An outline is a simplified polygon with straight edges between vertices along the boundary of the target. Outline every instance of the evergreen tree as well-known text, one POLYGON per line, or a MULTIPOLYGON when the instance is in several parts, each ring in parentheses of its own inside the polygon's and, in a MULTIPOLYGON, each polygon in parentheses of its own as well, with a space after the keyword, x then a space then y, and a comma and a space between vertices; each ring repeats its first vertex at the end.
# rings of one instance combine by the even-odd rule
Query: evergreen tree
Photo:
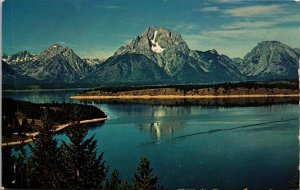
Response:
POLYGON ((97 146, 96 141, 93 136, 86 139, 87 129, 79 124, 75 124, 75 126, 71 126, 67 133, 67 135, 70 140, 69 144, 62 142, 61 150, 62 150, 64 161, 65 171, 65 184, 64 188, 77 189, 90 189, 101 188, 102 184, 105 179, 107 173, 107 169, 104 165, 104 162, 102 161, 103 153, 97 156, 97 146))
POLYGON ((133 183, 134 181, 134 187, 139 190, 152 190, 161 189, 161 186, 159 189, 157 185, 158 178, 154 173, 153 175, 153 170, 154 169, 150 168, 150 161, 145 158, 141 158, 140 162, 137 169, 137 173, 134 174, 133 183))
POLYGON ((27 132, 29 130, 29 126, 27 118, 24 117, 22 120, 21 127, 21 131, 23 132, 27 132))
POLYGON ((48 122, 47 119, 44 119, 44 123, 42 128, 40 129, 38 138, 33 141, 33 145, 30 145, 30 149, 32 153, 29 164, 31 169, 30 175, 31 179, 30 181, 33 188, 43 188, 52 189, 61 188, 62 182, 62 174, 63 170, 61 169, 62 161, 61 155, 57 146, 57 141, 53 137, 54 130, 52 128, 52 123, 48 122))
POLYGON ((109 180, 107 180, 106 184, 106 188, 104 189, 120 189, 121 181, 119 178, 119 174, 117 170, 116 169, 112 172, 111 179, 109 180))
POLYGON ((15 159, 16 161, 14 167, 14 176, 15 178, 13 182, 13 187, 16 189, 22 189, 29 188, 30 183, 29 180, 30 176, 29 169, 27 161, 26 153, 24 148, 24 144, 22 143, 16 148, 17 154, 17 155, 15 159))
POLYGON ((131 190, 135 188, 129 184, 126 180, 123 180, 120 185, 119 184, 118 190, 131 190))
POLYGON ((14 157, 12 155, 11 148, 9 147, 2 147, 2 186, 5 188, 13 188, 13 182, 15 179, 15 171, 14 173, 15 161, 16 161, 14 157))

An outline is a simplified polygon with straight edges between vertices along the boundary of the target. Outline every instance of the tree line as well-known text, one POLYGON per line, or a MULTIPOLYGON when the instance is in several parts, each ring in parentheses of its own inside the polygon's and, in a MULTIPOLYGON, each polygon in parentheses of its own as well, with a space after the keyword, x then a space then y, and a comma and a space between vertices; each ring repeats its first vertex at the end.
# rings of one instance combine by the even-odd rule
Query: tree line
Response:
POLYGON ((230 89, 245 88, 249 89, 253 88, 256 89, 261 88, 272 89, 277 88, 282 89, 286 89, 297 90, 299 85, 298 81, 294 80, 287 80, 285 81, 279 81, 259 82, 255 81, 235 82, 218 83, 206 84, 168 84, 146 85, 130 85, 108 86, 103 86, 83 91, 79 94, 82 94, 93 91, 99 91, 110 92, 114 93, 128 91, 137 90, 141 90, 157 88, 157 89, 162 88, 174 88, 178 91, 183 91, 185 92, 197 89, 211 88, 216 89, 221 88, 225 88, 226 90, 230 89))

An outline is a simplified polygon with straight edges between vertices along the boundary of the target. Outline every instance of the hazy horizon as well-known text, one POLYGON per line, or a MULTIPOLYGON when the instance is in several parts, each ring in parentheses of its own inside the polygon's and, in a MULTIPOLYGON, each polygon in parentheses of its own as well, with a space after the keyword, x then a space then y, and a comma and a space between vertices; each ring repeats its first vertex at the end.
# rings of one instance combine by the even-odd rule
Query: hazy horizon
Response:
POLYGON ((105 0, 95 2, 91 0, 83 1, 74 1, 66 0, 62 1, 30 0, 25 1, 7 0, 3 4, 3 45, 2 43, 3 53, 11 54, 26 50, 32 53, 39 53, 53 43, 58 43, 65 47, 72 48, 81 58, 94 58, 105 59, 112 55, 120 47, 137 36, 142 34, 145 28, 158 26, 167 28, 182 35, 190 49, 203 51, 215 49, 220 53, 232 57, 242 57, 261 41, 279 41, 294 48, 299 45, 295 38, 299 37, 300 4, 293 1, 262 1, 216 0, 199 1, 193 0, 189 1, 175 0, 124 1, 118 0, 111 1, 105 0))

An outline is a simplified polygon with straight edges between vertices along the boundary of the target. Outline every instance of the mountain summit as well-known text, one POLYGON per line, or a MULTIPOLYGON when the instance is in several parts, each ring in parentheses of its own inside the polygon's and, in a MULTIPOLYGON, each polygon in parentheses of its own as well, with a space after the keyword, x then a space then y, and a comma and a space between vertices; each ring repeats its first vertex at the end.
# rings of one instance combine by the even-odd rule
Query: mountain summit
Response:
POLYGON ((298 78, 298 74, 297 72, 299 67, 298 63, 299 57, 300 59, 300 54, 297 50, 290 47, 280 42, 276 41, 263 41, 253 48, 252 51, 247 54, 244 58, 242 63, 240 67, 241 72, 249 78, 257 80, 262 80, 281 79, 298 78))
POLYGON ((136 53, 145 55, 146 57, 155 62, 162 68, 164 69, 167 74, 171 76, 175 75, 179 72, 183 65, 182 63, 186 60, 190 50, 186 42, 182 38, 180 34, 171 31, 167 29, 160 27, 148 27, 141 36, 138 36, 129 43, 128 45, 120 47, 115 54, 116 55, 127 53, 136 53))

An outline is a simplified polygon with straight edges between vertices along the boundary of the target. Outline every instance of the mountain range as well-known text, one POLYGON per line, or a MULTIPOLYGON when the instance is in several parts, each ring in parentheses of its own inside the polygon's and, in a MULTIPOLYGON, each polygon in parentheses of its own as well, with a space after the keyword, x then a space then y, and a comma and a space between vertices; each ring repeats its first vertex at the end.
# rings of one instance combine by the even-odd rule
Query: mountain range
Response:
POLYGON ((141 36, 137 36, 126 45, 119 48, 114 54, 106 60, 92 59, 81 59, 72 49, 63 47, 58 44, 53 44, 40 53, 35 55, 25 51, 10 55, 3 54, 2 61, 3 83, 77 83, 104 84, 123 84, 127 83, 152 84, 159 84, 172 83, 176 84, 205 83, 216 83, 245 81, 249 80, 254 81, 263 81, 293 79, 298 78, 298 61, 300 57, 300 48, 292 48, 278 41, 265 41, 261 42, 242 58, 234 58, 232 59, 225 55, 219 54, 215 49, 206 51, 191 50, 180 34, 161 27, 150 27, 145 30, 141 36))

